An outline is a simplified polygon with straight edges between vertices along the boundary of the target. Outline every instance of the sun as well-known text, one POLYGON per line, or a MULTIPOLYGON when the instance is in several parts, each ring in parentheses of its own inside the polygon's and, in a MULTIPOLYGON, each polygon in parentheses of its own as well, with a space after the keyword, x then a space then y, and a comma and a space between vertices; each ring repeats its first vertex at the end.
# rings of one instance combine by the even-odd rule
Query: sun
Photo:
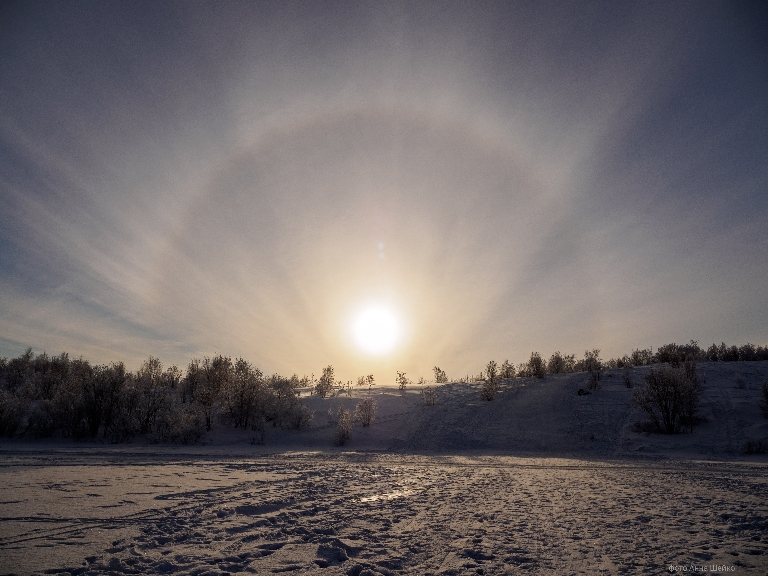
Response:
POLYGON ((396 315, 390 308, 380 305, 370 305, 361 309, 354 318, 352 328, 353 337, 357 345, 363 352, 373 355, 383 355, 392 351, 398 343, 401 333, 400 324, 396 315))

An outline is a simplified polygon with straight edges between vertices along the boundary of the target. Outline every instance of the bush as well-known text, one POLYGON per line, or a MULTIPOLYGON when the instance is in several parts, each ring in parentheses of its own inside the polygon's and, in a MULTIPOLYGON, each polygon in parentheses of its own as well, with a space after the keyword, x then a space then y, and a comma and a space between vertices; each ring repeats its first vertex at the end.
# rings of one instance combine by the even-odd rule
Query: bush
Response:
POLYGON ((653 363, 653 354, 651 349, 637 349, 632 352, 629 359, 633 367, 634 366, 640 366, 649 364, 653 363))
POLYGON ((280 424, 282 428, 295 429, 297 430, 305 428, 309 426, 314 416, 313 412, 305 405, 301 402, 297 402, 292 405, 281 415, 280 424))
POLYGON ((674 365, 688 361, 697 361, 705 355, 698 345, 698 342, 692 340, 688 345, 678 345, 674 343, 661 346, 658 350, 654 358, 657 363, 669 363, 674 365))
POLYGON ((650 417, 653 428, 657 431, 668 434, 680 433, 686 430, 692 431, 694 425, 700 421, 697 414, 702 382, 694 362, 689 361, 681 365, 674 366, 670 365, 657 369, 652 369, 645 377, 646 383, 644 387, 635 391, 632 398, 633 403, 639 407, 650 417))
POLYGON ((435 390, 430 386, 428 386, 421 391, 421 396, 423 401, 425 405, 431 406, 437 404, 437 394, 435 390))
POLYGON ((364 398, 357 403, 354 414, 354 418, 360 422, 363 427, 368 427, 375 417, 376 411, 376 404, 373 398, 364 398))
POLYGON ((404 372, 397 371, 396 383, 398 384, 398 388, 402 391, 405 391, 409 383, 409 380, 404 372))
POLYGON ((768 382, 763 384, 761 391, 761 395, 760 406, 763 413, 764 417, 768 418, 768 382))
POLYGON ((441 369, 436 365, 433 369, 435 376, 435 383, 439 384, 448 383, 448 379, 445 371, 441 369))
POLYGON ((486 378, 482 385, 481 392, 481 396, 484 400, 491 401, 497 393, 499 378, 497 370, 497 365, 495 361, 491 360, 486 367, 486 378))
POLYGON ((563 355, 558 351, 552 355, 547 363, 547 372, 551 374, 556 374, 574 371, 575 361, 575 355, 563 355))
POLYGON ((543 360, 538 352, 532 352, 529 361, 520 365, 517 371, 518 376, 523 377, 531 377, 544 378, 547 372, 547 367, 545 361, 543 360))
POLYGON ((588 372, 589 374, 588 388, 591 390, 599 389, 601 386, 600 382, 602 377, 602 372, 604 367, 602 362, 599 357, 600 351, 599 349, 594 349, 591 351, 585 351, 584 358, 583 360, 577 363, 577 370, 588 372))
POLYGON ((350 437, 352 426, 352 417, 349 411, 343 405, 339 405, 337 418, 338 422, 336 436, 336 443, 343 446, 347 443, 350 437))
POLYGON ((506 379, 510 379, 515 377, 515 372, 516 374, 515 367, 507 360, 505 360, 502 365, 500 369, 500 378, 506 379))

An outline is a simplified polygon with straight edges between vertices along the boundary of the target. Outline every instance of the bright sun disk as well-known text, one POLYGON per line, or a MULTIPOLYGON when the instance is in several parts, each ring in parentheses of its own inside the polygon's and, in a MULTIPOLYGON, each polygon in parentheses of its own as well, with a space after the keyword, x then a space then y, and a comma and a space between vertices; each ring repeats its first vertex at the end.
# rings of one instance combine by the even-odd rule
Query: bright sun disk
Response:
POLYGON ((378 355, 389 353, 395 346, 400 336, 400 327, 397 317, 390 309, 380 306, 372 306, 363 309, 354 319, 353 328, 353 334, 356 343, 363 352, 378 355))

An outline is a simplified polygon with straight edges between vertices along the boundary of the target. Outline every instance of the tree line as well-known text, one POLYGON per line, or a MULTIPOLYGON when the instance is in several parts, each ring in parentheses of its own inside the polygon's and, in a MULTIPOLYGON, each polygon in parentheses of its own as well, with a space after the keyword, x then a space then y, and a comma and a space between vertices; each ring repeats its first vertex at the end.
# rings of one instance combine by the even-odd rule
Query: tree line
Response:
MULTIPOLYGON (((30 349, 14 359, 0 358, 0 436, 26 435, 39 438, 59 436, 81 439, 101 437, 114 442, 123 442, 140 435, 157 442, 195 442, 218 421, 234 427, 262 431, 267 423, 284 428, 298 429, 309 425, 314 414, 300 401, 300 388, 308 388, 321 397, 351 392, 352 382, 336 381, 333 366, 324 368, 320 377, 266 375, 244 359, 220 355, 191 360, 184 372, 175 365, 165 368, 157 358, 149 357, 136 372, 129 371, 122 362, 94 366, 82 358, 72 359, 65 352, 58 356, 36 355, 30 349)), ((677 364, 702 360, 729 362, 768 360, 768 347, 746 344, 742 346, 712 345, 704 351, 695 340, 687 344, 666 344, 655 351, 640 348, 617 359, 601 360, 599 349, 587 350, 581 359, 556 352, 547 360, 534 351, 528 361, 515 366, 506 360, 500 365, 492 360, 478 376, 468 376, 458 381, 484 381, 483 397, 489 400, 496 394, 499 380, 520 377, 544 377, 547 373, 588 372, 596 387, 603 369, 659 364, 677 364)), ((437 397, 429 382, 419 378, 425 404, 435 404, 437 397)), ((450 381, 444 370, 434 366, 434 384, 444 384, 450 381)), ((358 377, 356 386, 372 388, 375 383, 374 375, 358 377)), ((403 391, 412 383, 403 372, 398 371, 396 381, 403 391)))

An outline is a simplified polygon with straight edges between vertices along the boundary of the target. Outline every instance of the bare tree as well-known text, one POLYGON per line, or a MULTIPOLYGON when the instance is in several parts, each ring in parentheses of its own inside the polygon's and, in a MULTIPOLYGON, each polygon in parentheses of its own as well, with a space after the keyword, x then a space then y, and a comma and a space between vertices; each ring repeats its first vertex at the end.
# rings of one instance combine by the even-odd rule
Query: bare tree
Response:
POLYGON ((262 372, 240 357, 235 361, 231 379, 228 386, 222 393, 222 402, 225 415, 230 419, 235 428, 241 428, 245 429, 250 425, 256 422, 259 417, 265 415, 268 392, 264 381, 262 372))
POLYGON ((635 390, 631 400, 649 416, 655 429, 667 434, 674 434, 687 430, 692 431, 693 427, 698 421, 697 413, 702 381, 697 371, 695 362, 688 361, 681 365, 675 366, 667 366, 657 369, 652 369, 645 377, 646 383, 644 387, 635 390))
POLYGON ((335 382, 334 375, 334 370, 332 365, 328 365, 325 369, 324 367, 322 374, 315 387, 316 394, 322 398, 326 398, 333 390, 335 382))
POLYGON ((205 357, 202 366, 203 376, 198 393, 198 400, 202 407, 204 412, 206 424, 206 429, 210 432, 212 425, 212 413, 213 407, 219 399, 220 393, 228 384, 232 376, 233 369, 233 365, 230 357, 218 355, 211 359, 205 357))

